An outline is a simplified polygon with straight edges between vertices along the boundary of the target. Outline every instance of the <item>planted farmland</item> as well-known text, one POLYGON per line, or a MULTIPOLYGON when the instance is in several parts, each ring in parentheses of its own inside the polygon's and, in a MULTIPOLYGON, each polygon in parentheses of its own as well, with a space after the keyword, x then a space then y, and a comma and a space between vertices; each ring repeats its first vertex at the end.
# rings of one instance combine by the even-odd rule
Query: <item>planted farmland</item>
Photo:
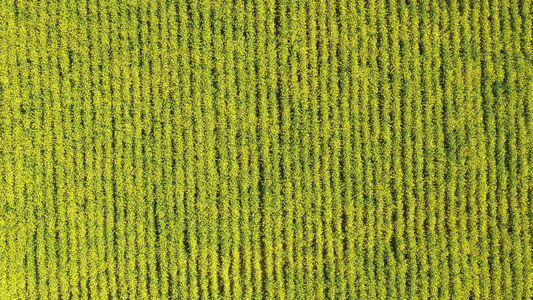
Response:
POLYGON ((191 0, 187 1, 125 0, 0 0, 0 299, 517 299, 533 298, 533 91, 532 0, 459 0, 191 0))

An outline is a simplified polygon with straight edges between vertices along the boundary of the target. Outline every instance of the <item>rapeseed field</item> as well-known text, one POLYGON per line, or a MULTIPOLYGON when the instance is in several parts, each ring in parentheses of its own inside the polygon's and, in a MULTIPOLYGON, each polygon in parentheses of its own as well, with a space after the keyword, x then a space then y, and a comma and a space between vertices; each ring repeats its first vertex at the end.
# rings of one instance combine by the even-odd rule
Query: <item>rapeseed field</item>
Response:
POLYGON ((33 299, 529 299, 533 298, 533 91, 532 0, 0 0, 0 300, 33 299))

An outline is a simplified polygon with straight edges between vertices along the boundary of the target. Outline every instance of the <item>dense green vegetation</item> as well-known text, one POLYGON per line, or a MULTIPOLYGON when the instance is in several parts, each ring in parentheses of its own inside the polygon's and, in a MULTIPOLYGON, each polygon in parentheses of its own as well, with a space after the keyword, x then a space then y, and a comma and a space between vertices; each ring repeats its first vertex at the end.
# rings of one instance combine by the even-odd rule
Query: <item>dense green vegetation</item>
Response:
POLYGON ((531 299, 533 295, 533 91, 532 0, 189 0, 1 0, 0 5, 0 299, 490 299, 531 299))

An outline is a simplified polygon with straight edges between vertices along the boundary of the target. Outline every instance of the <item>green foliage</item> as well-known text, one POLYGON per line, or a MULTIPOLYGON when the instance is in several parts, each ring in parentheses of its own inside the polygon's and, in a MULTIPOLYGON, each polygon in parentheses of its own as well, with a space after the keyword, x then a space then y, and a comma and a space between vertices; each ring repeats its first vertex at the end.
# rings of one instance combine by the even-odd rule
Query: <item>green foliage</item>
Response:
POLYGON ((533 297, 533 98, 532 1, 504 0, 463 1, 347 0, 239 0, 143 1, 5 0, 0 5, 0 299, 529 299, 533 297))

